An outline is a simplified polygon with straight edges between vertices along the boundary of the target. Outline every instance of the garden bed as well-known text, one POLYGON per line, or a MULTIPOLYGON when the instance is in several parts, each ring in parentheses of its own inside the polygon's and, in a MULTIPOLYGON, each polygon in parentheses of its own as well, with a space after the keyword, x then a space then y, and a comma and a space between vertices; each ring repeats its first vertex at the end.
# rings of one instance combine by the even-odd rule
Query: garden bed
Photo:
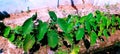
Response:
MULTIPOLYGON (((120 40, 119 34, 120 32, 118 28, 117 27, 118 31, 117 29, 116 32, 114 34, 110 33, 108 39, 105 39, 107 38, 103 35, 99 37, 98 38, 93 46, 90 47, 91 43, 90 45, 90 36, 86 35, 85 36, 86 39, 80 40, 81 41, 77 41, 76 42, 76 37, 72 37, 75 38, 75 40, 72 42, 75 42, 75 46, 79 47, 80 46, 79 50, 78 48, 74 49, 74 45, 73 47, 70 43, 67 43, 70 41, 63 40, 64 38, 63 36, 62 39, 63 37, 63 39, 58 42, 58 45, 57 48, 55 43, 51 43, 55 46, 50 45, 52 44, 46 45, 49 44, 45 41, 47 41, 46 37, 47 38, 45 34, 44 38, 42 37, 42 39, 41 39, 39 44, 37 41, 40 39, 35 39, 35 41, 36 41, 34 45, 32 47, 34 48, 26 49, 24 47, 24 50, 27 50, 28 53, 36 53, 40 54, 38 53, 43 54, 50 53, 52 54, 56 52, 59 53, 75 53, 79 51, 79 54, 84 53, 82 54, 90 53, 94 53, 92 54, 97 53, 109 53, 109 54, 112 52, 110 51, 114 48, 116 48, 116 42, 117 43, 119 43, 120 40), (62 45, 59 42, 63 42, 63 45, 61 46, 60 47, 59 44, 62 45), (59 45, 60 48, 58 48, 59 45), (110 48, 111 50, 109 50, 110 48), (88 43, 85 43, 86 42, 88 43), (87 45, 89 46, 86 46, 87 45)), ((26 12, 24 13, 24 12, 20 15, 18 15, 14 17, 9 18, 4 20, 4 23, 7 25, 12 26, 12 28, 14 28, 19 25, 22 25, 24 28, 25 23, 23 22, 27 20, 28 22, 29 17, 27 17, 33 15, 34 11, 32 12, 26 13, 26 12), (22 17, 18 18, 16 17, 22 16, 24 15, 25 14, 26 17, 22 17)), ((63 29, 65 28, 59 27, 63 25, 61 24, 60 24, 60 21, 58 25, 51 26, 50 29, 54 29, 58 31, 56 32, 56 31, 49 31, 51 34, 48 35, 51 35, 52 34, 51 32, 53 32, 54 35, 54 32, 55 32, 55 36, 57 32, 58 34, 61 35, 59 36, 63 35, 64 32, 62 31, 66 31, 63 29)), ((46 22, 49 23, 52 21, 48 18, 51 18, 55 15, 52 13, 54 15, 51 15, 51 17, 48 15, 51 13, 48 14, 49 11, 48 10, 44 10, 48 13, 45 13, 46 16, 41 17, 40 15, 39 17, 39 13, 37 18, 43 20, 42 23, 44 24, 45 21, 48 21, 46 22), (47 20, 45 19, 47 18, 42 18, 45 17, 47 16, 48 16, 47 19, 47 20)), ((67 17, 69 13, 66 14, 65 11, 60 17, 66 16, 67 17)), ((23 53, 22 49, 19 50, 21 51, 17 50, 19 51, 13 54, 15 54, 19 52, 21 52, 20 54, 23 53)), ((1 38, 0 40, 7 41, 7 42, 9 41, 4 38, 1 38)), ((29 33, 35 35, 34 32, 31 32, 29 33)), ((60 19, 58 20, 63 20, 63 23, 65 19, 60 19)), ((10 38, 6 37, 6 35, 2 35, 4 36, 9 39, 10 38)), ((76 16, 75 14, 75 17, 78 17, 79 19, 79 16, 76 16)), ((6 44, 4 43, 1 45, 5 44, 4 47, 5 47, 6 44)), ((15 47, 14 47, 15 49, 20 49, 15 47)), ((41 37, 34 37, 37 38, 41 38, 41 37)), ((8 26, 7 28, 11 30, 8 26)), ((56 19, 52 19, 53 21, 56 19)), ((16 35, 20 35, 22 34, 18 34, 16 35)), ((119 46, 119 44, 117 46, 118 48, 119 46)), ((14 31, 10 32, 12 31, 9 32, 11 33, 14 31)), ((74 16, 73 14, 70 15, 73 15, 74 18, 74 16)), ((35 17, 33 16, 32 16, 33 18, 35 17)), ((46 29, 45 27, 44 31, 46 29)), ((23 37, 22 37, 23 39, 25 38, 23 37)), ((117 52, 117 49, 116 51, 114 52, 117 52)), ((110 17, 109 14, 108 16, 110 17)), ((119 14, 118 17, 119 19, 119 14)), ((46 25, 42 25, 45 26, 46 26, 46 25)), ((112 26, 111 24, 110 27, 112 26)), ((30 36, 32 37, 31 34, 30 36)), ((0 48, 3 49, 4 49, 4 48, 0 48)), ((87 28, 86 30, 88 30, 87 28)), ((26 31, 25 33, 27 33, 26 31)), ((96 31, 95 33, 97 33, 96 31)), ((62 38, 60 37, 58 37, 60 38, 62 38)), ((7 44, 9 44, 8 42, 7 44)), ((5 52, 4 50, 3 52, 5 52)), ((74 11, 73 12, 74 14, 74 11)), ((83 16, 80 16, 81 17, 83 16)), ((29 23, 28 24, 29 26, 29 23)), ((23 35, 24 37, 24 34, 23 35)), ((14 41, 13 42, 14 44, 14 41)), ((118 50, 119 51, 119 48, 118 50)))

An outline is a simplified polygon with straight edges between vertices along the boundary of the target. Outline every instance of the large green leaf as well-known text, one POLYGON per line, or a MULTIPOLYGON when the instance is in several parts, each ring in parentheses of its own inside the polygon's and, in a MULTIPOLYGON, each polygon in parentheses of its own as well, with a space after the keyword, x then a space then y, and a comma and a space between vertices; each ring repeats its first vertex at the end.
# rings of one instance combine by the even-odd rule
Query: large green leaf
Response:
POLYGON ((23 46, 23 47, 25 51, 29 51, 33 46, 35 43, 35 37, 31 35, 27 35, 24 41, 23 46))
POLYGON ((39 21, 38 30, 37 38, 39 42, 40 41, 42 40, 44 36, 47 31, 48 27, 48 24, 45 22, 43 22, 39 21))
POLYGON ((115 25, 116 20, 114 15, 112 15, 112 19, 111 20, 112 26, 116 26, 115 25))
POLYGON ((33 23, 32 18, 30 18, 26 20, 22 26, 22 33, 23 35, 30 34, 30 33, 33 29, 33 23))
POLYGON ((111 19, 107 18, 107 29, 109 27, 111 23, 111 19))
POLYGON ((92 17, 93 19, 93 14, 91 13, 90 12, 87 16, 87 17, 89 21, 92 17))
POLYGON ((103 31, 103 35, 107 37, 108 39, 109 34, 108 36, 108 32, 107 29, 104 29, 103 31))
POLYGON ((96 12, 95 10, 96 19, 94 19, 98 22, 96 23, 99 23, 101 18, 101 13, 98 9, 96 12))
POLYGON ((85 23, 85 27, 88 33, 90 33, 91 29, 90 23, 87 21, 85 23))
POLYGON ((90 22, 90 24, 96 32, 97 29, 97 24, 95 22, 95 18, 91 18, 89 22, 90 22))
POLYGON ((85 33, 84 28, 81 28, 77 31, 76 36, 76 40, 81 40, 83 37, 85 33))
POLYGON ((57 22, 60 28, 65 32, 67 32, 68 24, 64 19, 58 18, 58 21, 57 22))
POLYGON ((66 20, 69 24, 71 21, 71 15, 68 15, 67 19, 66 20))
POLYGON ((51 19, 55 22, 57 21, 57 17, 54 11, 49 11, 49 15, 51 19))
POLYGON ((104 23, 101 23, 100 26, 100 31, 103 31, 105 27, 104 28, 104 23))
POLYGON ((67 32, 68 33, 70 33, 73 29, 74 26, 73 23, 68 23, 67 32))
POLYGON ((107 19, 106 18, 108 17, 102 16, 102 25, 103 23, 105 27, 107 24, 107 19))
POLYGON ((11 42, 14 41, 15 37, 15 34, 10 34, 10 37, 8 38, 11 42))
POLYGON ((56 31, 54 30, 52 30, 47 33, 48 40, 48 44, 51 48, 55 48, 57 46, 58 42, 58 35, 56 31))
POLYGON ((96 43, 97 35, 94 31, 92 33, 91 31, 90 38, 90 42, 92 46, 96 43))
POLYGON ((8 37, 8 36, 10 32, 11 28, 9 26, 5 28, 4 32, 3 36, 4 34, 4 37, 8 37))
POLYGON ((79 22, 82 24, 85 22, 87 16, 84 16, 80 18, 79 22))

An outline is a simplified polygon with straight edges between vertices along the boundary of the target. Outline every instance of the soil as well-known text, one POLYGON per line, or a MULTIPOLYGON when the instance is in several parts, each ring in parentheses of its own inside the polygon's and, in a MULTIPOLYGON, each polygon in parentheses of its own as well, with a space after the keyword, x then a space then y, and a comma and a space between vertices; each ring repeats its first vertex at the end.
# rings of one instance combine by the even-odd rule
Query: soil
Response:
MULTIPOLYGON (((26 19, 28 19, 30 17, 36 12, 38 13, 38 17, 37 18, 45 22, 49 22, 50 18, 48 14, 48 11, 52 11, 51 10, 56 12, 57 16, 61 18, 64 17, 65 17, 69 14, 77 14, 81 16, 85 15, 91 12, 93 13, 96 10, 100 10, 108 13, 109 12, 111 14, 119 14, 120 12, 120 4, 113 5, 107 6, 109 7, 104 6, 102 7, 98 6, 94 6, 91 4, 85 4, 81 5, 76 5, 77 10, 71 6, 67 5, 66 6, 62 6, 62 5, 57 8, 48 7, 39 9, 30 10, 30 12, 26 11, 23 11, 19 13, 20 12, 13 13, 15 14, 10 14, 10 18, 7 18, 2 21, 6 24, 4 25, 11 26, 13 28, 18 25, 22 25, 26 19)), ((82 46, 81 47, 80 50, 80 54, 87 54, 85 53, 92 54, 113 54, 115 53, 112 53, 112 51, 116 53, 115 54, 118 53, 119 53, 120 49, 116 49, 118 48, 118 46, 114 46, 114 45, 116 42, 120 42, 120 30, 118 30, 114 33, 116 34, 111 34, 111 36, 107 39, 104 37, 103 36, 104 42, 100 41, 102 40, 97 40, 97 44, 96 42, 95 46, 90 46, 89 49, 86 49, 85 45, 84 47, 84 41, 80 41, 78 45, 82 46), (103 49, 106 48, 105 50, 100 50, 103 49), (107 50, 110 49, 112 50, 107 50), (115 50, 117 51, 114 51, 115 50)), ((24 49, 18 48, 7 40, 7 39, 1 36, 0 37, 0 42, 1 40, 0 44, 1 48, 0 46, 0 53, 9 54, 23 54, 24 51, 22 50, 24 49)), ((40 46, 39 50, 34 53, 35 54, 52 54, 54 53, 48 46, 44 47, 45 46, 40 46)), ((67 47, 62 47, 65 48, 67 47)))

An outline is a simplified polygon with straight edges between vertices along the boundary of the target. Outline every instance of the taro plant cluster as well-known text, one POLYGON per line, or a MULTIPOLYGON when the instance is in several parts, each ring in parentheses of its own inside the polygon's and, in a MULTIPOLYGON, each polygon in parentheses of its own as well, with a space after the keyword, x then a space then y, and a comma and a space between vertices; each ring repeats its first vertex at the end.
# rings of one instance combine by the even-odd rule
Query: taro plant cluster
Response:
POLYGON ((109 15, 104 14, 104 13, 97 10, 94 14, 90 13, 87 15, 80 17, 82 16, 76 15, 68 15, 68 17, 62 18, 58 18, 56 15, 54 11, 49 11, 49 13, 48 13, 51 19, 51 21, 49 22, 44 22, 35 18, 37 18, 37 13, 25 21, 23 25, 21 26, 17 26, 16 28, 12 28, 8 26, 7 25, 4 31, 3 36, 7 38, 13 43, 19 47, 23 47, 24 50, 28 52, 35 44, 42 44, 41 40, 46 39, 44 40, 47 44, 47 45, 51 47, 52 48, 56 48, 57 46, 58 50, 57 49, 56 54, 66 53, 77 54, 78 54, 80 47, 80 46, 76 44, 76 42, 82 40, 86 40, 85 36, 89 36, 90 37, 90 41, 89 42, 92 47, 96 42, 96 39, 97 41, 98 37, 104 36, 107 38, 108 38, 112 32, 113 34, 116 29, 120 29, 120 18, 116 16, 112 15, 109 16, 109 15), (64 46, 62 45, 69 46, 70 46, 70 51, 66 52, 59 49, 59 47, 64 46), (57 29, 60 28, 60 30, 57 29))

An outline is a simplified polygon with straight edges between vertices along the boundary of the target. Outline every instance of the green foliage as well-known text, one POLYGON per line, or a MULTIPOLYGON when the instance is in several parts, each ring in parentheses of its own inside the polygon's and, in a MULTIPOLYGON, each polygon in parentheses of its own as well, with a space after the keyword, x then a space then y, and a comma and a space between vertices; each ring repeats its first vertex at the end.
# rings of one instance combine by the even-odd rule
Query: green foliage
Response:
POLYGON ((51 19, 55 22, 57 21, 57 17, 54 11, 49 11, 49 15, 51 19))
POLYGON ((85 23, 85 28, 88 32, 89 34, 91 30, 91 28, 90 23, 87 21, 85 23))
POLYGON ((32 33, 33 27, 33 22, 32 18, 30 18, 26 20, 22 26, 22 33, 23 35, 30 34, 31 31, 32 33))
POLYGON ((48 24, 45 22, 39 21, 38 29, 38 33, 36 37, 37 37, 38 41, 41 41, 42 40, 44 36, 47 31, 48 27, 48 24))
POLYGON ((57 46, 58 42, 59 38, 58 40, 58 35, 56 31, 55 30, 51 30, 47 33, 48 41, 48 45, 53 48, 55 48, 57 46))
MULTIPOLYGON (((98 38, 98 36, 106 36, 107 38, 109 37, 109 33, 113 33, 117 30, 115 29, 120 29, 120 18, 113 15, 111 16, 113 17, 105 15, 104 13, 99 11, 98 9, 95 13, 96 14, 90 13, 87 15, 81 17, 77 15, 68 15, 68 17, 62 18, 57 18, 57 17, 54 11, 49 11, 48 13, 50 17, 53 20, 50 23, 44 22, 40 20, 37 20, 37 13, 25 21, 22 26, 17 26, 17 27, 12 29, 8 26, 5 27, 4 31, 3 36, 7 38, 13 43, 19 47, 21 47, 26 51, 28 52, 31 48, 32 50, 33 45, 39 44, 40 46, 47 38, 47 42, 46 44, 52 48, 55 48, 58 44, 58 47, 69 45, 73 47, 70 48, 72 49, 70 53, 73 54, 78 54, 79 50, 80 47, 76 47, 76 41, 81 41, 84 36, 85 39, 87 35, 88 36, 90 37, 90 43, 92 47, 96 42, 96 41, 98 38), (57 29, 59 28, 63 31, 58 31, 57 29), (37 25, 34 23, 38 23, 37 25), (66 44, 64 43, 62 42, 66 42, 66 44)), ((67 52, 63 52, 62 50, 57 52, 59 53, 57 54, 64 54, 67 52)))
POLYGON ((81 28, 77 31, 76 36, 76 40, 81 40, 85 34, 84 32, 84 28, 81 28))
POLYGON ((10 37, 8 38, 10 42, 11 40, 11 42, 14 41, 15 37, 15 34, 10 34, 10 37))
POLYGON ((105 36, 108 38, 109 34, 108 36, 108 32, 107 29, 104 29, 103 34, 105 36))
POLYGON ((65 33, 64 35, 63 33, 65 41, 69 44, 67 45, 72 45, 74 43, 73 40, 73 35, 68 33, 65 33))
POLYGON ((9 34, 11 29, 9 26, 7 26, 4 31, 3 37, 4 35, 4 37, 8 37, 9 34))
POLYGON ((71 52, 70 54, 79 54, 80 47, 78 46, 74 46, 74 47, 71 52))
POLYGON ((63 32, 67 32, 67 29, 68 25, 66 21, 64 19, 58 18, 58 21, 57 22, 59 26, 63 31, 63 32))
POLYGON ((34 20, 38 19, 37 18, 37 11, 31 18, 34 20))
POLYGON ((27 51, 31 49, 35 43, 35 38, 31 35, 27 35, 25 38, 23 46, 24 50, 27 51))
POLYGON ((96 43, 97 38, 97 34, 93 31, 94 32, 91 32, 90 38, 90 42, 92 46, 96 43))

